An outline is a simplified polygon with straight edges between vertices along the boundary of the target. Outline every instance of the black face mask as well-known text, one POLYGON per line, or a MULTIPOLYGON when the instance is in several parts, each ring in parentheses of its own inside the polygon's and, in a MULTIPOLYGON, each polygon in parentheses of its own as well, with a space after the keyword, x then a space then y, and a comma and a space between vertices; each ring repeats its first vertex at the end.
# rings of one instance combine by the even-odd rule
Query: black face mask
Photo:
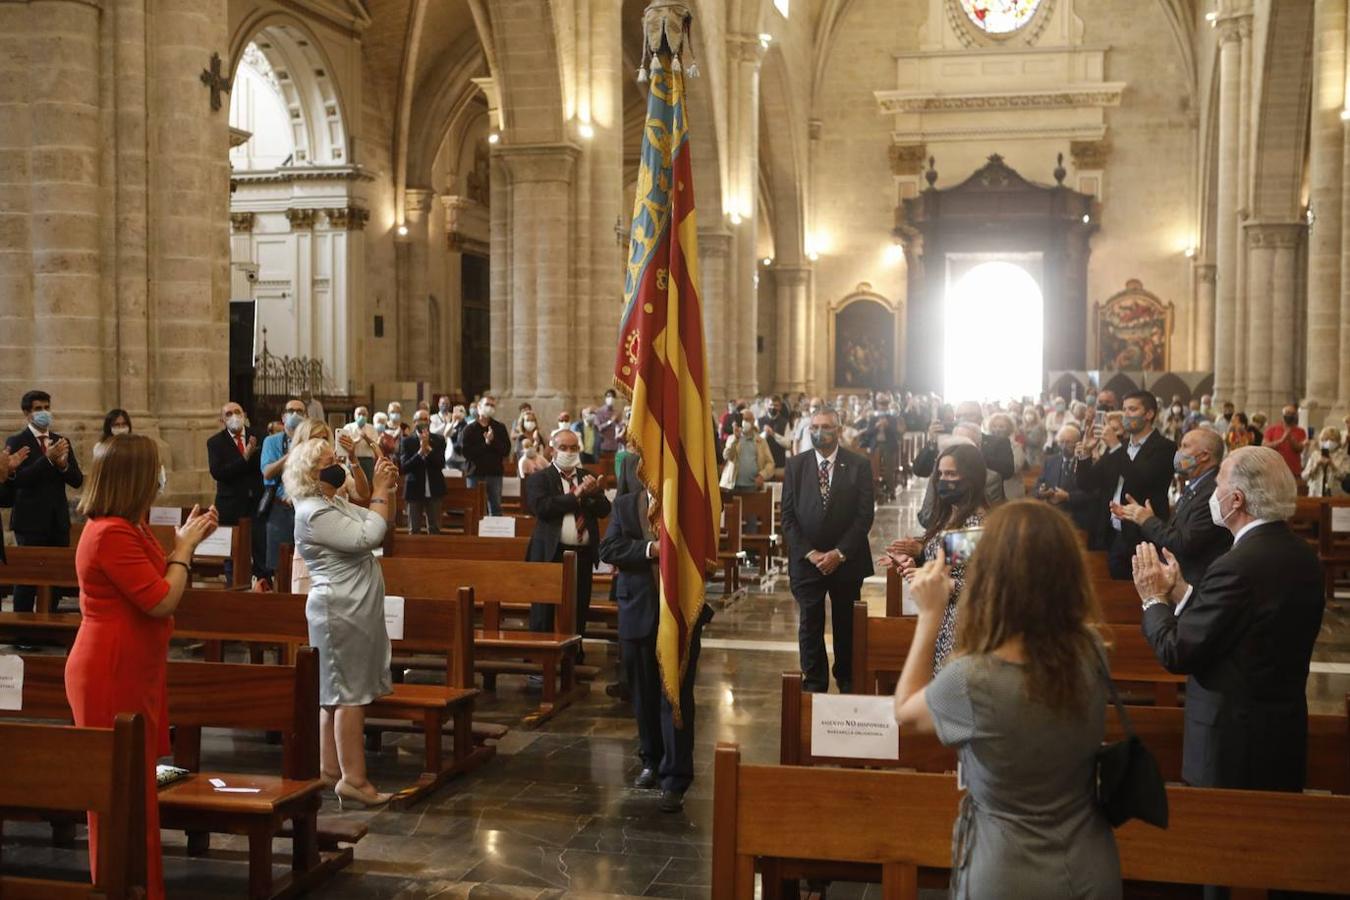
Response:
POLYGON ((1296 424, 1297 420, 1297 415, 1286 415, 1282 417, 1286 425, 1292 426, 1296 424))
POLYGON ((339 489, 345 484, 346 476, 345 471, 341 465, 335 463, 320 470, 319 475, 319 480, 335 489, 339 489))
POLYGON ((950 503, 962 498, 964 492, 961 480, 952 481, 940 480, 937 485, 937 493, 939 498, 950 503))

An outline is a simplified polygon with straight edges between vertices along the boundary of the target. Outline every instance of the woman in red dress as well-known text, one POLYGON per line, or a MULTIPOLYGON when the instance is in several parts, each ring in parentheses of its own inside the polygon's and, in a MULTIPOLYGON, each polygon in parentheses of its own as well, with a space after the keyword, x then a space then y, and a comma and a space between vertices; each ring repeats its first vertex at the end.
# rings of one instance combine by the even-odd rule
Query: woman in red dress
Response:
MULTIPOLYGON (((203 513, 197 507, 178 531, 174 550, 167 558, 146 524, 149 510, 161 487, 157 446, 144 435, 115 435, 96 446, 80 509, 88 518, 76 551, 82 621, 65 669, 66 692, 77 726, 110 727, 119 712, 141 713, 146 723, 148 898, 164 898, 164 888, 155 774, 156 759, 169 753, 166 681, 166 662, 173 613, 189 580, 189 568, 194 548, 217 527, 215 507, 203 513)), ((95 814, 89 814, 89 854, 92 873, 97 871, 98 823, 95 814)))

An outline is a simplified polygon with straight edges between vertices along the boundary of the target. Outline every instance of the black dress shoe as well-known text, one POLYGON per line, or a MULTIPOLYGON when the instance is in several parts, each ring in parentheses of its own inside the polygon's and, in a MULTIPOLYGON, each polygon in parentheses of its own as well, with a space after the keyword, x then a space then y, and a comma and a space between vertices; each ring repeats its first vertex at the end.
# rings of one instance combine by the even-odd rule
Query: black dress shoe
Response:
POLYGON ((838 689, 840 694, 852 694, 852 687, 850 683, 843 683, 838 685, 838 689))
POLYGON ((659 803, 659 808, 662 812, 669 813, 677 813, 683 810, 683 793, 678 791, 666 789, 662 790, 659 803))
POLYGON ((640 789, 651 789, 657 787, 659 783, 658 777, 654 769, 650 767, 644 767, 635 779, 633 783, 634 787, 640 789))

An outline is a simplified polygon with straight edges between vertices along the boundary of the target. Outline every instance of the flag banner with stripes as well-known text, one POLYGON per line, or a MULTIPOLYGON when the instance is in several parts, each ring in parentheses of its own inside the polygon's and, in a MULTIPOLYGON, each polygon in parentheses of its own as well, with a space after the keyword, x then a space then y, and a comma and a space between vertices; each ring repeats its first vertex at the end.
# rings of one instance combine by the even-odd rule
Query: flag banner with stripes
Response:
POLYGON ((681 728, 680 685, 686 669, 692 635, 704 608, 706 571, 717 563, 721 510, 716 436, 713 431, 699 285, 695 205, 684 98, 685 84, 679 54, 688 25, 688 14, 676 4, 653 3, 646 18, 650 88, 627 264, 625 304, 615 369, 615 384, 632 402, 628 443, 642 455, 638 474, 653 496, 652 519, 659 536, 660 606, 657 652, 663 688, 681 728))

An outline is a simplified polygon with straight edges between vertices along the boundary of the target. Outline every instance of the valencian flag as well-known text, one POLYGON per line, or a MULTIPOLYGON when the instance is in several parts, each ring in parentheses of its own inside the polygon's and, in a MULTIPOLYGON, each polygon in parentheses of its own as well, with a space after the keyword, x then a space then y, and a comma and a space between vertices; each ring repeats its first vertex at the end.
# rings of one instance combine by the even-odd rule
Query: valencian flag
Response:
POLYGON ((638 81, 649 80, 650 88, 627 264, 625 303, 615 370, 616 387, 632 401, 628 439, 641 454, 640 477, 655 498, 651 515, 659 536, 660 608, 657 653, 663 688, 672 706, 677 727, 683 727, 679 699, 693 632, 705 604, 705 573, 717 560, 721 513, 716 443, 712 422, 699 283, 695 208, 681 59, 691 19, 685 3, 653 1, 644 15, 645 54, 638 81))

